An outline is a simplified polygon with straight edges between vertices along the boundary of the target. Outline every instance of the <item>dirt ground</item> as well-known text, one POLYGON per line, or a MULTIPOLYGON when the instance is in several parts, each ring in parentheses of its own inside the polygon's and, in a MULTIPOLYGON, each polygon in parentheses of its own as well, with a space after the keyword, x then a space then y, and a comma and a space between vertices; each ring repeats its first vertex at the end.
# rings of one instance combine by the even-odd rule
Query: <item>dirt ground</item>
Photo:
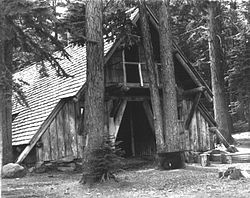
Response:
MULTIPOLYGON (((195 197, 200 198, 213 197, 233 198, 235 197, 246 198, 250 197, 250 179, 242 179, 238 180, 222 179, 218 179, 218 170, 224 170, 228 167, 232 166, 246 170, 250 175, 250 163, 238 163, 236 164, 213 164, 209 167, 204 168, 197 164, 188 164, 185 169, 171 170, 167 171, 157 170, 151 167, 143 167, 140 169, 120 172, 118 175, 118 182, 112 181, 92 186, 89 186, 78 184, 82 174, 76 173, 64 173, 56 172, 41 174, 30 174, 24 178, 16 179, 2 179, 2 197, 11 198, 34 198, 38 197, 45 198, 83 198, 88 197, 117 198, 128 198, 171 197, 195 197)), ((236 137, 240 144, 240 148, 243 148, 245 152, 250 149, 250 132, 249 137, 242 136, 236 137)))

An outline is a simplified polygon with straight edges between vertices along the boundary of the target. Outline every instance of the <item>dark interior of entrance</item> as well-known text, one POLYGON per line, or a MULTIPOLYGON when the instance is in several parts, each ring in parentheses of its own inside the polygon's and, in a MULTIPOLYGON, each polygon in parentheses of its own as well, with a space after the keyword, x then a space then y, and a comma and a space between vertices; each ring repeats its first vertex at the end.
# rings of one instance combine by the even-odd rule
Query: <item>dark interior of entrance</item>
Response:
POLYGON ((155 136, 149 124, 149 122, 143 106, 143 102, 138 102, 132 101, 134 102, 128 102, 124 113, 117 137, 116 141, 121 141, 120 146, 125 152, 125 157, 138 156, 150 156, 155 154, 156 150, 155 140, 155 136))

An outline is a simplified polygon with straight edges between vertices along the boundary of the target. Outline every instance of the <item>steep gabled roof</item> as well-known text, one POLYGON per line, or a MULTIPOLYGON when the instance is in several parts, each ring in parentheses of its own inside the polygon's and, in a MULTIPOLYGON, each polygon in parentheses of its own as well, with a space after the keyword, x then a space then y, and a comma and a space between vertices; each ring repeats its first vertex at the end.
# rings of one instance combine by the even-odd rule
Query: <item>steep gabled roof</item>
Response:
MULTIPOLYGON (((63 69, 69 74, 73 76, 68 78, 62 77, 58 77, 53 69, 48 70, 49 77, 40 77, 39 71, 39 67, 34 64, 23 70, 13 75, 16 79, 20 78, 29 83, 30 85, 25 87, 25 91, 27 95, 27 101, 30 107, 25 107, 18 105, 13 105, 13 114, 18 114, 16 118, 14 119, 12 129, 12 144, 15 145, 29 144, 35 138, 34 135, 40 130, 42 125, 44 122, 52 112, 61 99, 69 97, 76 96, 83 86, 86 80, 86 47, 74 47, 70 46, 65 49, 71 56, 70 60, 65 59, 59 60, 59 62, 63 69)), ((210 96, 211 92, 210 89, 189 62, 185 58, 178 47, 174 44, 175 49, 177 50, 186 66, 186 69, 193 80, 196 79, 198 83, 198 86, 204 85, 210 96)), ((105 64, 109 58, 110 58, 117 47, 121 43, 121 39, 114 42, 104 43, 105 64)), ((127 13, 131 14, 131 19, 135 24, 139 17, 138 8, 132 8, 127 13)), ((157 24, 158 23, 149 9, 148 11, 157 24)))
MULTIPOLYGON (((58 77, 54 69, 50 69, 48 72, 49 76, 47 77, 41 77, 39 73, 39 67, 35 64, 30 66, 22 71, 21 71, 13 75, 15 79, 21 79, 29 83, 30 85, 25 87, 25 92, 27 95, 27 100, 29 107, 26 107, 18 105, 13 105, 13 114, 18 113, 18 116, 14 119, 12 127, 12 144, 17 145, 28 144, 39 129, 43 123, 61 99, 69 97, 74 96, 78 93, 84 84, 86 80, 86 47, 72 47, 72 46, 65 49, 71 56, 70 60, 65 58, 59 61, 60 64, 65 71, 73 77, 58 77)), ((104 51, 105 55, 106 55, 113 45, 111 41, 110 43, 105 43, 104 51)))

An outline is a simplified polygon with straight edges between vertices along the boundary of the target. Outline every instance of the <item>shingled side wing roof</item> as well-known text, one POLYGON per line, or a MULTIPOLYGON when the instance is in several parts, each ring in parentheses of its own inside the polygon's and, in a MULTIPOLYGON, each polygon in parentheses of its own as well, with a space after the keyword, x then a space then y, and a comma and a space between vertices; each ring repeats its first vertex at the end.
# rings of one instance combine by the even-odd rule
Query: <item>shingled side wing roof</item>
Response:
MULTIPOLYGON (((86 47, 71 46, 66 48, 66 50, 71 56, 70 60, 64 58, 59 61, 60 65, 67 73, 74 77, 58 77, 54 69, 49 69, 48 74, 50 75, 47 77, 41 77, 39 73, 39 67, 35 64, 30 66, 22 71, 14 74, 14 78, 18 79, 22 79, 29 82, 29 86, 25 88, 25 92, 27 96, 27 101, 30 107, 25 107, 18 105, 13 105, 13 114, 18 114, 18 116, 14 119, 12 127, 12 145, 17 145, 28 144, 39 129, 42 124, 51 113, 52 111, 61 99, 69 97, 74 96, 78 93, 86 81, 86 47)), ((104 55, 106 55, 114 44, 113 42, 106 43, 104 45, 104 55)), ((47 62, 48 69, 50 67, 47 62)))

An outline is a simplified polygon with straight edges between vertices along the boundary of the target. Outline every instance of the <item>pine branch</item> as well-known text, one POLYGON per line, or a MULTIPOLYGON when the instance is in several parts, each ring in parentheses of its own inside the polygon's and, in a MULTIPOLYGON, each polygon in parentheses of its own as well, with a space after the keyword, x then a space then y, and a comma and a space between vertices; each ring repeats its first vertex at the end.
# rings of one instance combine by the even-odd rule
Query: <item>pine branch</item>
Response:
MULTIPOLYGON (((56 71, 59 76, 68 77, 72 77, 71 75, 67 74, 63 68, 62 68, 57 60, 59 58, 56 58, 51 54, 41 47, 37 43, 33 41, 33 38, 23 32, 23 30, 11 20, 9 20, 10 25, 12 25, 12 26, 16 32, 21 38, 22 39, 22 43, 25 43, 25 46, 29 48, 30 52, 31 51, 39 57, 42 59, 46 58, 45 59, 50 62, 52 67, 56 69, 56 71)), ((63 48, 63 55, 67 57, 70 61, 69 57, 69 54, 63 48)), ((37 29, 37 31, 40 31, 40 29, 37 29)), ((55 40, 51 38, 51 40, 55 41, 55 40)), ((61 45, 60 49, 62 47, 61 45)), ((44 34, 47 35, 49 34, 44 34)), ((50 36, 52 37, 51 34, 50 36)))

